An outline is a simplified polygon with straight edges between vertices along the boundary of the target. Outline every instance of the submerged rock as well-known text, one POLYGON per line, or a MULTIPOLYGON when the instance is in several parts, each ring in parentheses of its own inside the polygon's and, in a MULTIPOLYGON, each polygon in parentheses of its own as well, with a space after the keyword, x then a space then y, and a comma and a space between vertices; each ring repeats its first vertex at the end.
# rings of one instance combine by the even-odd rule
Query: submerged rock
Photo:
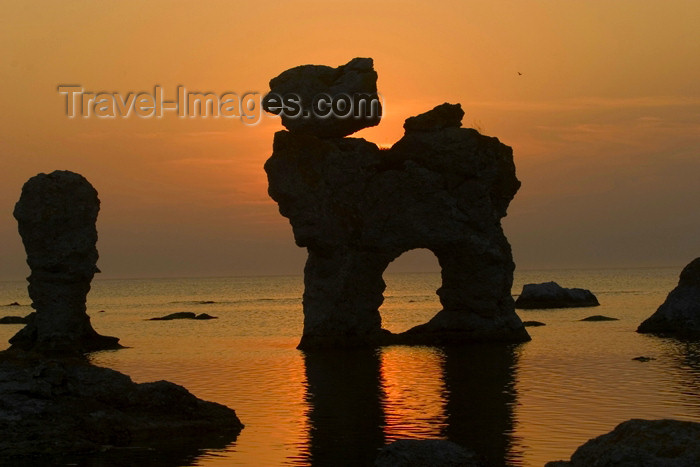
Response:
POLYGON ((563 288, 554 281, 537 284, 528 284, 524 285, 522 292, 515 302, 515 307, 519 309, 540 309, 559 308, 588 307, 599 306, 599 302, 593 293, 588 290, 579 288, 563 288))
POLYGON ((676 467, 695 467, 700 465, 700 423, 672 420, 649 420, 633 419, 622 423, 609 433, 590 440, 576 450, 569 461, 547 462, 546 467, 588 467, 592 466, 601 467, 671 466, 676 467))
POLYGON ((243 427, 234 410, 219 404, 198 399, 181 386, 165 381, 136 384, 127 376, 116 371, 91 365, 81 358, 37 358, 37 356, 15 351, 0 353, 0 458, 5 460, 18 456, 61 455, 96 452, 111 447, 130 447, 169 443, 173 445, 189 441, 194 437, 201 442, 207 438, 226 436, 233 440, 243 427))
POLYGON ((371 58, 356 58, 337 68, 319 65, 305 65, 296 67, 286 71, 270 81, 270 92, 263 101, 263 108, 270 113, 281 115, 282 123, 290 132, 308 134, 323 138, 337 138, 349 135, 364 128, 377 125, 381 118, 381 105, 377 92, 377 75, 371 58), (290 97, 298 98, 298 107, 284 111, 290 97), (344 99, 349 107, 335 107, 334 103, 344 99), (320 108, 314 107, 320 97, 326 101, 320 108))
POLYGON ((547 324, 537 321, 524 321, 523 324, 526 327, 537 327, 544 326, 547 324))
POLYGON ((27 262, 31 270, 28 291, 36 313, 32 313, 26 326, 10 339, 11 348, 49 353, 68 353, 120 348, 117 337, 101 336, 93 329, 86 311, 86 298, 94 274, 99 271, 96 264, 98 258, 96 221, 100 205, 96 191, 88 181, 79 174, 67 171, 56 171, 49 174, 40 174, 28 180, 23 187, 21 197, 13 210, 27 255, 27 262))
POLYGON ((300 348, 362 346, 389 343, 421 344, 478 341, 522 342, 531 339, 515 312, 511 292, 514 266, 511 249, 499 222, 520 185, 515 175, 512 150, 497 139, 481 135, 477 130, 458 127, 463 113, 459 105, 443 104, 424 114, 406 120, 405 135, 389 150, 381 150, 374 144, 363 139, 349 138, 322 139, 296 130, 276 132, 272 153, 265 165, 269 183, 269 194, 279 205, 280 213, 290 219, 297 245, 308 249, 308 258, 305 269, 304 330, 300 348), (385 287, 382 275, 389 263, 405 252, 417 248, 427 248, 436 255, 442 268, 442 285, 438 292, 443 309, 430 321, 399 335, 382 330, 379 312, 385 287))
POLYGON ((156 317, 148 319, 150 320, 169 320, 184 319, 203 320, 216 319, 218 318, 204 313, 198 315, 193 312, 177 312, 161 317, 156 317))
POLYGON ((682 270, 677 287, 669 293, 664 303, 659 307, 655 313, 638 326, 637 332, 673 335, 680 337, 693 338, 700 338, 700 258, 696 258, 682 270))
POLYGON ((430 440, 404 439, 392 442, 381 449, 375 462, 375 467, 479 467, 484 465, 475 454, 448 440, 430 440))
POLYGON ((609 317, 601 315, 593 315, 588 317, 587 317, 580 320, 580 321, 587 322, 612 321, 616 321, 620 319, 617 318, 609 317))

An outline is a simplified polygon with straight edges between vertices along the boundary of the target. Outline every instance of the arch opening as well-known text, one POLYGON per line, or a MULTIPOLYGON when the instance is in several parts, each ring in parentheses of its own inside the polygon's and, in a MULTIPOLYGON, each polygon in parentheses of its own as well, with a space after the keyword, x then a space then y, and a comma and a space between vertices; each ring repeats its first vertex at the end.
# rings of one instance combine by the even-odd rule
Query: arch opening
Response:
POLYGON ((396 334, 406 331, 412 327, 428 322, 442 307, 437 292, 442 283, 440 266, 437 258, 433 252, 424 248, 417 248, 403 253, 389 264, 383 273, 382 277, 386 285, 383 295, 384 299, 379 311, 382 321, 382 327, 396 334))

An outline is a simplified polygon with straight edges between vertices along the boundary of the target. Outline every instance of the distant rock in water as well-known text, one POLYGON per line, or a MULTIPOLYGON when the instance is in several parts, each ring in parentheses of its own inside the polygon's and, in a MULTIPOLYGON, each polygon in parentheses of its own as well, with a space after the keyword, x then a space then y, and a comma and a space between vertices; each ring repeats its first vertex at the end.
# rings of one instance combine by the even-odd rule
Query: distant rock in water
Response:
POLYGON ((650 420, 632 419, 620 424, 611 432, 588 441, 576 450, 569 461, 558 461, 546 463, 546 467, 600 467, 651 466, 696 467, 700 465, 700 423, 672 420, 650 420))
POLYGON ((197 320, 203 320, 216 319, 218 318, 204 313, 198 315, 193 312, 177 312, 161 317, 150 318, 149 320, 157 320, 155 321, 166 320, 188 319, 197 320))
POLYGON ((544 326, 547 324, 537 321, 524 321, 523 324, 526 327, 537 327, 544 326))
POLYGON ((282 124, 293 133, 313 135, 320 138, 340 138, 351 134, 364 128, 377 125, 381 118, 382 107, 377 92, 377 75, 371 58, 356 58, 337 68, 320 65, 304 65, 289 69, 270 81, 270 90, 263 102, 263 108, 270 113, 281 115, 282 124), (283 112, 283 107, 288 107, 288 98, 299 98, 298 107, 283 112), (326 100, 319 107, 315 106, 320 97, 326 100), (341 108, 339 102, 344 100, 348 106, 341 108))
POLYGON ((479 467, 487 465, 477 459, 476 455, 453 442, 447 440, 427 439, 423 440, 417 439, 401 439, 387 445, 380 450, 375 462, 375 467, 479 467))
POLYGON ((30 315, 29 315, 25 317, 15 316, 7 316, 0 318, 0 324, 26 324, 28 323, 28 319, 30 315))
POLYGON ((609 317, 601 315, 593 315, 588 317, 587 317, 580 320, 581 321, 588 322, 609 321, 616 321, 619 319, 617 318, 609 317))
POLYGON ((11 348, 49 353, 76 353, 119 348, 118 338, 99 335, 92 327, 86 311, 86 296, 90 289, 90 283, 95 273, 99 271, 96 264, 98 258, 96 221, 100 205, 96 191, 88 181, 79 174, 67 171, 56 171, 49 174, 40 174, 28 180, 23 187, 20 198, 15 207, 14 212, 27 255, 27 262, 31 270, 28 289, 36 313, 32 313, 26 326, 10 339, 11 348))
POLYGON ((515 307, 519 309, 540 309, 561 308, 588 307, 599 306, 599 302, 593 293, 588 290, 579 288, 564 288, 555 282, 547 282, 538 284, 528 284, 524 285, 522 292, 515 302, 515 307))
MULTIPOLYGON (((326 119, 322 130, 300 128, 282 119, 288 130, 275 133, 272 155, 265 164, 269 185, 268 193, 279 205, 280 213, 290 219, 297 245, 309 251, 305 269, 304 328, 300 349, 381 345, 393 343, 413 344, 460 343, 475 341, 523 342, 531 339, 514 309, 511 293, 514 266, 511 249, 499 222, 521 184, 516 177, 511 148, 473 129, 461 128, 462 106, 444 103, 419 116, 406 119, 404 136, 388 150, 380 150, 377 145, 360 138, 327 138, 349 134, 344 120, 326 119), (428 322, 396 335, 381 329, 380 308, 385 287, 382 275, 389 264, 406 251, 423 247, 435 253, 442 268, 442 285, 438 292, 443 309, 428 322)), ((327 91, 327 82, 336 83, 336 74, 342 82, 372 82, 368 89, 373 92, 376 76, 368 71, 371 59, 354 59, 340 72, 322 67, 325 78, 313 78, 316 69, 289 70, 271 82, 272 91, 279 89, 277 80, 289 74, 295 79, 285 79, 285 91, 313 95, 327 91), (310 73, 313 79, 304 79, 310 73)))
POLYGON ((686 338, 700 338, 700 258, 696 258, 682 270, 677 287, 669 293, 665 301, 654 314, 640 324, 636 331, 640 333, 650 333, 666 335, 673 335, 686 338))
POLYGON ((219 404, 198 399, 181 386, 165 381, 136 384, 127 376, 116 371, 91 365, 82 359, 37 358, 24 352, 0 352, 0 400, 4 401, 0 409, 0 450, 3 460, 15 459, 18 465, 48 465, 54 462, 38 462, 36 456, 50 456, 95 452, 115 447, 147 446, 151 443, 159 445, 170 443, 174 446, 195 440, 206 445, 207 438, 225 437, 233 442, 243 427, 234 410, 219 404), (31 456, 33 463, 21 463, 22 456, 31 456))
POLYGON ((632 360, 643 362, 647 362, 650 361, 655 360, 655 358, 646 356, 640 356, 632 358, 632 360))

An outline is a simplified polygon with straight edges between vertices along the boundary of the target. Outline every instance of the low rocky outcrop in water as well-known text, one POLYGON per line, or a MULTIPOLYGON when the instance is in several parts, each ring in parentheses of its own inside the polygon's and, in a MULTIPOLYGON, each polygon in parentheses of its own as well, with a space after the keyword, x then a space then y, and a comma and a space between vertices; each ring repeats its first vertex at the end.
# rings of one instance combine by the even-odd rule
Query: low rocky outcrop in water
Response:
POLYGON ((87 180, 79 174, 67 171, 55 171, 50 174, 40 174, 30 179, 24 184, 20 198, 15 207, 14 213, 27 255, 27 263, 31 269, 28 290, 35 313, 30 314, 28 324, 10 339, 11 348, 49 353, 79 353, 97 350, 121 348, 116 337, 101 336, 93 329, 86 311, 86 298, 94 274, 99 271, 96 264, 98 258, 96 221, 100 205, 97 192, 87 180))
POLYGON ((447 440, 430 440, 406 439, 392 442, 381 449, 375 462, 375 467, 480 467, 486 465, 477 459, 477 456, 457 444, 447 440))
POLYGON ((590 440, 576 450, 569 461, 548 462, 545 467, 625 467, 650 466, 697 467, 700 463, 700 423, 672 420, 647 420, 633 419, 622 423, 609 433, 590 440))
POLYGON ((169 443, 176 445, 193 437, 203 440, 224 436, 233 441, 243 426, 233 410, 222 405, 198 399, 181 386, 165 381, 136 384, 127 376, 116 371, 91 365, 81 358, 45 358, 19 351, 0 352, 0 458, 7 460, 15 456, 65 455, 75 453, 85 454, 115 447, 130 447, 169 443))
POLYGON ((579 288, 564 288, 555 282, 547 282, 538 284, 528 284, 524 285, 522 292, 515 302, 515 307, 519 309, 540 309, 561 308, 588 307, 599 306, 599 302, 593 293, 588 290, 579 288))
POLYGON ((189 319, 196 320, 205 320, 216 319, 218 318, 205 313, 198 314, 198 315, 193 312, 177 312, 165 316, 159 317, 150 318, 149 320, 154 320, 158 321, 165 320, 189 319))
POLYGON ((620 320, 617 318, 604 316, 602 315, 593 315, 582 319, 579 321, 588 322, 594 322, 611 321, 615 321, 620 320))
MULTIPOLYGON (((337 138, 349 132, 347 119, 329 117, 323 120, 323 131, 299 127, 297 121, 281 120, 288 130, 275 133, 273 153, 266 163, 270 195, 279 205, 280 214, 290 219, 297 245, 309 250, 304 275, 304 329, 300 349, 378 345, 390 343, 437 344, 483 341, 521 342, 531 339, 514 310, 511 288, 514 268, 511 250, 500 223, 520 184, 516 177, 511 148, 472 129, 460 127, 464 113, 459 104, 442 104, 423 114, 406 120, 404 136, 389 149, 381 150, 375 144, 359 138, 337 138), (382 275, 387 266, 402 253, 417 248, 427 248, 437 256, 442 269, 442 285, 437 292, 443 308, 431 321, 396 336, 382 329, 379 312, 385 287, 382 275)), ((300 79, 318 69, 305 67, 288 71, 271 81, 271 90, 280 90, 280 81, 286 82, 284 91, 313 95, 330 91, 325 79, 300 79)), ((363 83, 363 89, 376 90, 376 77, 369 59, 354 59, 342 70, 340 81, 350 69, 362 65, 362 73, 346 75, 363 83)), ((367 126, 368 115, 361 115, 356 129, 367 126)), ((344 93, 355 88, 340 86, 344 93)))
POLYGON ((700 258, 696 258, 682 270, 677 287, 669 293, 664 303, 659 307, 655 313, 638 326, 637 332, 670 335, 695 339, 700 338, 700 258))
POLYGON ((546 324, 542 322, 536 321, 524 321, 523 324, 526 327, 538 327, 545 326, 546 324))

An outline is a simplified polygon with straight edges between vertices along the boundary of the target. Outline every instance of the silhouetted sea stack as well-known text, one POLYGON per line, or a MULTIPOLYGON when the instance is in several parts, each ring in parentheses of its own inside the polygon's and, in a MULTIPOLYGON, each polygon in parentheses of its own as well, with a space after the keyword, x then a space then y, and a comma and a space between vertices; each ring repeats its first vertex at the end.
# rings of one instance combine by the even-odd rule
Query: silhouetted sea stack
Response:
POLYGON ((99 271, 96 264, 98 258, 96 221, 100 205, 96 191, 88 181, 79 174, 67 171, 55 171, 50 174, 40 174, 28 180, 23 187, 21 197, 13 210, 27 255, 27 262, 31 270, 28 289, 35 313, 30 314, 28 325, 10 339, 11 349, 31 350, 47 353, 79 353, 99 350, 120 348, 118 338, 99 335, 92 327, 86 311, 86 298, 94 274, 99 271))
POLYGON ((200 448, 234 441, 243 427, 234 410, 218 404, 198 399, 181 386, 165 381, 137 384, 125 375, 113 370, 90 365, 83 353, 95 350, 119 348, 118 339, 99 335, 93 330, 86 312, 86 299, 92 277, 97 270, 96 230, 95 225, 99 204, 96 190, 81 176, 73 172, 57 171, 48 175, 40 174, 26 182, 14 212, 27 253, 30 268, 29 293, 36 311, 28 316, 28 324, 10 340, 12 347, 0 355, 0 458, 15 465, 45 465, 64 462, 60 456, 103 452, 113 447, 135 447, 196 445, 200 448))
MULTIPOLYGON (((286 120, 282 121, 288 131, 276 132, 272 155, 266 163, 270 195, 279 205, 280 213, 290 219, 297 245, 309 250, 305 269, 304 330, 299 348, 348 347, 391 343, 436 344, 487 341, 521 342, 531 339, 515 311, 511 290, 514 266, 510 246, 499 224, 521 183, 516 178, 511 148, 472 129, 461 128, 462 109, 459 104, 444 104, 405 122, 405 135, 389 150, 380 150, 375 144, 359 138, 336 138, 349 132, 346 119, 326 117, 323 131, 310 131, 286 120), (408 250, 425 247, 436 255, 442 268, 442 285, 438 292, 443 308, 432 320, 397 336, 381 329, 380 311, 385 284, 381 276, 389 263, 408 250)), ((290 85, 285 91, 312 95, 329 92, 323 80, 290 85)), ((349 63, 372 64, 370 59, 355 59, 349 63)), ((278 80, 290 71, 271 81, 272 90, 278 89, 278 80)), ((361 115, 357 129, 368 126, 361 115)), ((339 87, 346 93, 354 89, 339 87)))
POLYGON ((562 308, 587 307, 599 306, 599 302, 593 293, 587 289, 575 288, 565 288, 554 282, 548 282, 537 284, 525 284, 521 293, 515 302, 515 307, 519 309, 539 309, 562 308))
POLYGON ((637 332, 673 335, 688 338, 700 338, 700 258, 696 258, 682 270, 677 287, 669 293, 664 303, 659 307, 655 313, 638 326, 637 332))

